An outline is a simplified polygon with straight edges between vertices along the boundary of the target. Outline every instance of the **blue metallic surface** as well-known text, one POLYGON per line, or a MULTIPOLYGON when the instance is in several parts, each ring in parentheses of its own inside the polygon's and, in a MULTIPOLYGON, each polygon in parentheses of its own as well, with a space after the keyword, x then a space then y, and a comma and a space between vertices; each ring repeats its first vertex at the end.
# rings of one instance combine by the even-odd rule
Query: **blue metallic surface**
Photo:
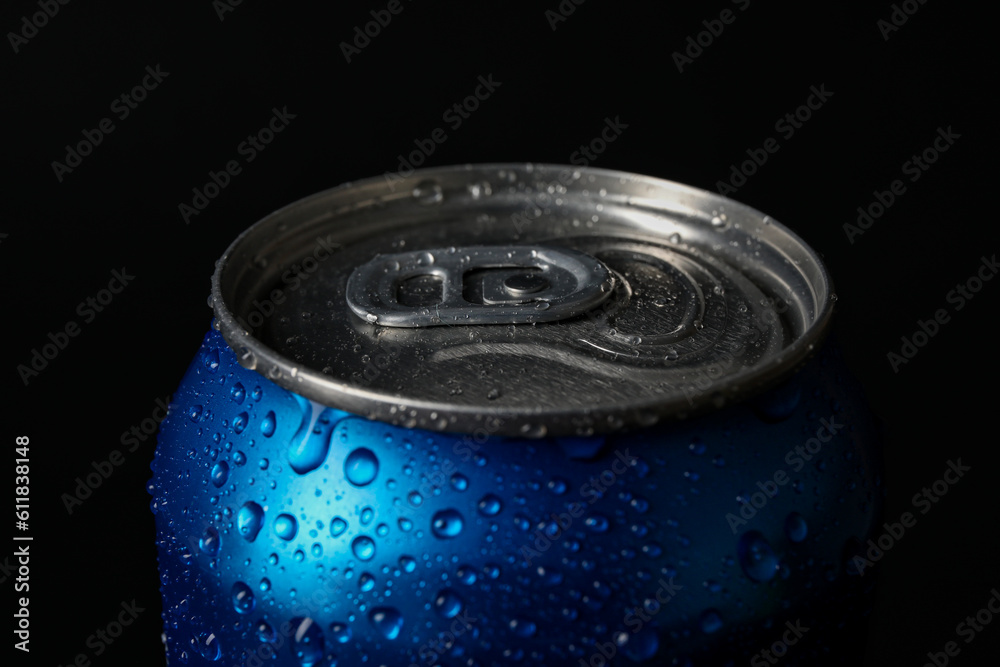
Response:
POLYGON ((876 429, 832 342, 827 344, 790 382, 754 400, 702 417, 630 433, 588 438, 521 439, 490 436, 490 425, 468 435, 443 434, 389 426, 312 403, 241 367, 219 333, 210 331, 181 383, 161 428, 151 487, 156 523, 169 664, 329 666, 625 665, 828 664, 861 649, 874 573, 854 569, 851 558, 879 526, 881 454, 876 429))

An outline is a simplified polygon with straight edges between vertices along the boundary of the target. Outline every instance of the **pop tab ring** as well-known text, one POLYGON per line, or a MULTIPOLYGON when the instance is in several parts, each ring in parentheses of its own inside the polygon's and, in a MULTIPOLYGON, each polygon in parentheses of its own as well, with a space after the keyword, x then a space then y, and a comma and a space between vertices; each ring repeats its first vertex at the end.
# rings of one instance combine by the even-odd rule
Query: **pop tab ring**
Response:
POLYGON ((614 286, 612 275, 602 262, 579 251, 538 246, 502 246, 498 245, 426 250, 380 256, 355 269, 348 280, 346 300, 352 311, 369 322, 392 327, 422 327, 448 325, 509 324, 557 321, 594 309, 609 297, 614 286), (406 303, 401 302, 407 283, 423 283, 414 286, 406 303), (423 286, 425 295, 417 295, 423 286))

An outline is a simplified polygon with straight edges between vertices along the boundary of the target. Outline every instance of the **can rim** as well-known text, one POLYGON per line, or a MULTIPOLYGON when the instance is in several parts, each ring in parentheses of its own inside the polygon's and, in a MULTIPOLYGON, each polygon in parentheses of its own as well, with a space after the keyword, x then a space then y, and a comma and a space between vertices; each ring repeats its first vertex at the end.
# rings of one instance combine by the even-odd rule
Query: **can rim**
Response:
MULTIPOLYGON (((450 421, 437 418, 442 404, 413 398, 393 401, 382 393, 337 380, 287 358, 246 331, 231 308, 226 287, 234 283, 227 274, 236 257, 252 242, 284 228, 280 222, 320 201, 346 191, 368 189, 389 183, 384 175, 346 183, 303 197, 268 214, 238 235, 216 263, 211 294, 216 327, 244 365, 286 389, 316 401, 380 421, 437 431, 472 432, 483 427, 491 434, 533 437, 552 435, 581 435, 577 422, 563 411, 538 407, 533 414, 513 414, 503 409, 483 409, 479 406, 449 405, 450 421)), ((799 256, 795 263, 807 262, 813 278, 809 284, 816 307, 805 329, 777 354, 743 372, 727 377, 694 403, 678 395, 650 403, 588 416, 589 432, 597 433, 649 426, 662 419, 681 418, 718 409, 734 401, 746 399, 794 373, 819 346, 828 331, 836 298, 828 271, 816 251, 790 229, 750 206, 709 191, 660 178, 616 170, 553 164, 535 163, 526 166, 528 170, 574 171, 589 176, 637 181, 702 201, 709 201, 764 221, 799 256)), ((411 189, 415 183, 437 176, 472 170, 525 170, 525 163, 487 163, 446 166, 415 170, 408 177, 399 177, 395 185, 411 189)))

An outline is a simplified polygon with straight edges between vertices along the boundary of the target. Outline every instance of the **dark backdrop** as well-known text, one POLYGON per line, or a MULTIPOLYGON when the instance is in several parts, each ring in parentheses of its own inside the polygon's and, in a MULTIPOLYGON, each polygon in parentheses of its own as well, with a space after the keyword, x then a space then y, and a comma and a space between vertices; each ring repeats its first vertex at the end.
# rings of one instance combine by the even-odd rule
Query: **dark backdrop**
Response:
MULTIPOLYGON (((719 182, 742 183, 731 195, 791 227, 826 258, 839 294, 837 324, 853 367, 891 433, 886 447, 887 519, 911 508, 911 496, 941 477, 951 458, 973 469, 884 556, 867 664, 920 664, 951 639, 962 647, 953 665, 980 665, 1000 647, 1000 619, 967 644, 955 633, 958 622, 982 608, 999 582, 994 464, 997 346, 993 335, 1000 280, 988 282, 961 308, 949 291, 966 282, 1000 249, 987 198, 996 172, 987 133, 994 77, 987 16, 940 2, 868 3, 863 10, 822 3, 710 2, 676 10, 667 3, 541 2, 529 7, 494 2, 452 5, 410 0, 367 44, 355 35, 387 2, 351 3, 323 11, 308 3, 136 3, 111 10, 80 2, 50 5, 18 0, 3 9, 5 213, 0 226, 5 361, 2 441, 6 453, 4 497, 13 500, 14 437, 30 436, 30 524, 25 534, 5 523, 4 556, 14 552, 13 534, 31 535, 31 657, 16 664, 68 664, 81 652, 98 664, 162 664, 153 522, 145 489, 154 441, 123 448, 121 434, 156 413, 156 401, 172 393, 211 320, 206 301, 214 261, 241 230, 285 203, 337 184, 391 171, 438 127, 448 136, 426 159, 425 166, 501 161, 566 163, 612 119, 622 132, 591 164, 647 174, 717 191, 719 182), (110 477, 70 514, 62 497, 116 449, 126 452, 110 477), (887 357, 941 308, 950 318, 908 362, 894 369, 887 357), (87 639, 133 601, 145 611, 98 657, 87 639), (80 330, 26 385, 17 367, 72 322, 80 330), (178 210, 232 159, 242 170, 195 216, 178 210), (251 162, 239 144, 269 123, 275 109, 295 117, 251 162), (444 112, 475 91, 480 75, 499 84, 459 126, 444 112), (897 195, 860 235, 844 232, 897 179, 897 195), (134 278, 100 310, 78 306, 107 287, 116 270, 134 278), (813 89, 825 91, 799 128, 779 121, 809 100, 813 89), (926 171, 906 163, 945 137, 927 155, 926 171), (762 152, 768 160, 756 168, 741 163, 762 152), (145 82, 131 106, 119 98, 145 82), (753 173, 740 182, 733 168, 753 173), (68 156, 68 145, 90 155, 68 156)), ((16 573, 5 565, 0 581, 12 601, 16 573)))

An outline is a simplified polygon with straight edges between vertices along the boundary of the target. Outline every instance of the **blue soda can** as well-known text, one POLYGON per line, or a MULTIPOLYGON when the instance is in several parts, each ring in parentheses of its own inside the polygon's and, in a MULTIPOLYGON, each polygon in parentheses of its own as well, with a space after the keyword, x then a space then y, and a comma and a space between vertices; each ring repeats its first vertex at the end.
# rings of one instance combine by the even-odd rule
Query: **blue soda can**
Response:
POLYGON ((159 436, 150 489, 157 530, 166 653, 170 664, 311 667, 726 665, 858 664, 875 577, 856 556, 878 529, 882 499, 880 446, 876 426, 828 333, 835 296, 820 258, 792 231, 749 207, 698 189, 629 173, 544 165, 485 165, 435 169, 348 184, 301 200, 268 216, 242 234, 221 257, 212 281, 213 325, 181 382, 159 436))

